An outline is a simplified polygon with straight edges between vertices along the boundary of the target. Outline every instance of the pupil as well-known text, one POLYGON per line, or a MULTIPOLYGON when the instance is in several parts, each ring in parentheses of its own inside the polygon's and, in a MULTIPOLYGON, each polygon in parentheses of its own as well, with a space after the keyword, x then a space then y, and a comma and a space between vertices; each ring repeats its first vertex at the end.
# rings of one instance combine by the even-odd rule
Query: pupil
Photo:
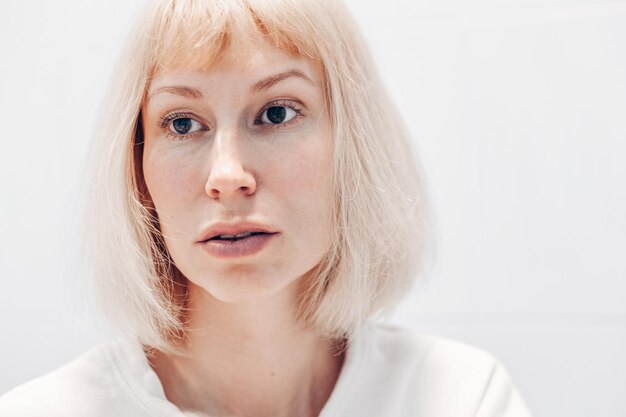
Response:
POLYGON ((191 119, 187 118, 178 118, 180 119, 175 119, 173 122, 173 126, 175 131, 180 134, 185 134, 189 132, 192 126, 192 122, 191 119))
POLYGON ((271 107, 267 109, 267 116, 269 121, 270 119, 270 122, 278 124, 283 122, 286 116, 286 111, 285 107, 277 106, 273 107, 271 107))

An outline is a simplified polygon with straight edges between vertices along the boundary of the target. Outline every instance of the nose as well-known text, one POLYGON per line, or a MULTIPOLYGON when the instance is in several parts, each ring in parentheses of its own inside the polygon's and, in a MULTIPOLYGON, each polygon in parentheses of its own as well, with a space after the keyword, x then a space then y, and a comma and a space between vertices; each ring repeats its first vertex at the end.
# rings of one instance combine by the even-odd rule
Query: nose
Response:
POLYGON ((230 133, 224 131, 216 133, 212 149, 211 162, 211 167, 205 188, 206 193, 212 198, 216 200, 221 200, 239 196, 249 196, 255 193, 256 189, 256 180, 253 174, 244 166, 238 145, 239 138, 235 132, 230 133))

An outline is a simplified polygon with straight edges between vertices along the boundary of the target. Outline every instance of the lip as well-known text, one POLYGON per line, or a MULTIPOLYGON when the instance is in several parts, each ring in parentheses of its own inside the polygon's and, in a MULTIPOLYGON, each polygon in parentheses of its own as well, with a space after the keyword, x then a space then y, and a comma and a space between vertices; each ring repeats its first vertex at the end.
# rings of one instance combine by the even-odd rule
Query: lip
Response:
POLYGON ((249 222, 241 222, 239 223, 214 223, 203 231, 197 241, 199 243, 204 243, 212 238, 222 234, 237 235, 246 232, 261 232, 271 234, 277 233, 277 231, 270 227, 262 224, 249 222))
POLYGON ((216 239, 212 240, 208 240, 200 243, 203 250, 212 257, 225 259, 242 258, 247 258, 256 255, 269 245, 275 239, 276 233, 271 234, 267 233, 263 234, 252 235, 248 237, 233 241, 216 239))

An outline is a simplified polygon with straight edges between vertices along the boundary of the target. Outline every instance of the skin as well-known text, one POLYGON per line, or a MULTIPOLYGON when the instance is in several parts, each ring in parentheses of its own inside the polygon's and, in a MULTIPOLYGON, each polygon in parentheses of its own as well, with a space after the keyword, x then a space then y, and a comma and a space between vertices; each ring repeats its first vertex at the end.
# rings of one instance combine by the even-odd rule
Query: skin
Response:
POLYGON ((185 346, 191 358, 169 355, 158 351, 149 360, 161 381, 168 399, 189 416, 318 416, 329 397, 340 373, 344 358, 330 341, 296 323, 294 309, 302 283, 330 246, 332 143, 331 126, 324 102, 323 74, 319 66, 305 59, 292 57, 266 44, 260 44, 236 65, 218 65, 203 71, 180 68, 164 69, 153 78, 142 106, 143 125, 145 134, 143 165, 145 181, 156 208, 167 247, 177 267, 189 279, 189 335, 185 346), (198 242, 201 232, 215 222, 239 223, 243 221, 261 223, 279 232, 262 251, 254 255, 235 258, 217 258, 207 253, 198 242), (287 107, 284 123, 259 123, 268 107, 289 105, 297 107, 297 112, 287 107), (192 133, 180 137, 168 115, 191 124, 192 133))

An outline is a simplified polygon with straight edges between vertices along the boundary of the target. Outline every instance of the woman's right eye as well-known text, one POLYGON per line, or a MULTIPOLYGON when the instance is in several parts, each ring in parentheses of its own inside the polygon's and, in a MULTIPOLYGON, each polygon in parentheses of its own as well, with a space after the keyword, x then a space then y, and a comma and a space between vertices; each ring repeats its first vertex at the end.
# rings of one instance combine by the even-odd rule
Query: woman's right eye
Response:
POLYGON ((204 125, 193 117, 193 115, 187 113, 175 112, 162 117, 159 124, 160 128, 167 129, 168 137, 170 135, 176 139, 185 139, 200 131, 208 131, 209 129, 204 125))
POLYGON ((200 123, 193 119, 188 117, 181 117, 173 120, 172 121, 169 128, 172 133, 179 135, 186 135, 203 129, 203 127, 200 123))

